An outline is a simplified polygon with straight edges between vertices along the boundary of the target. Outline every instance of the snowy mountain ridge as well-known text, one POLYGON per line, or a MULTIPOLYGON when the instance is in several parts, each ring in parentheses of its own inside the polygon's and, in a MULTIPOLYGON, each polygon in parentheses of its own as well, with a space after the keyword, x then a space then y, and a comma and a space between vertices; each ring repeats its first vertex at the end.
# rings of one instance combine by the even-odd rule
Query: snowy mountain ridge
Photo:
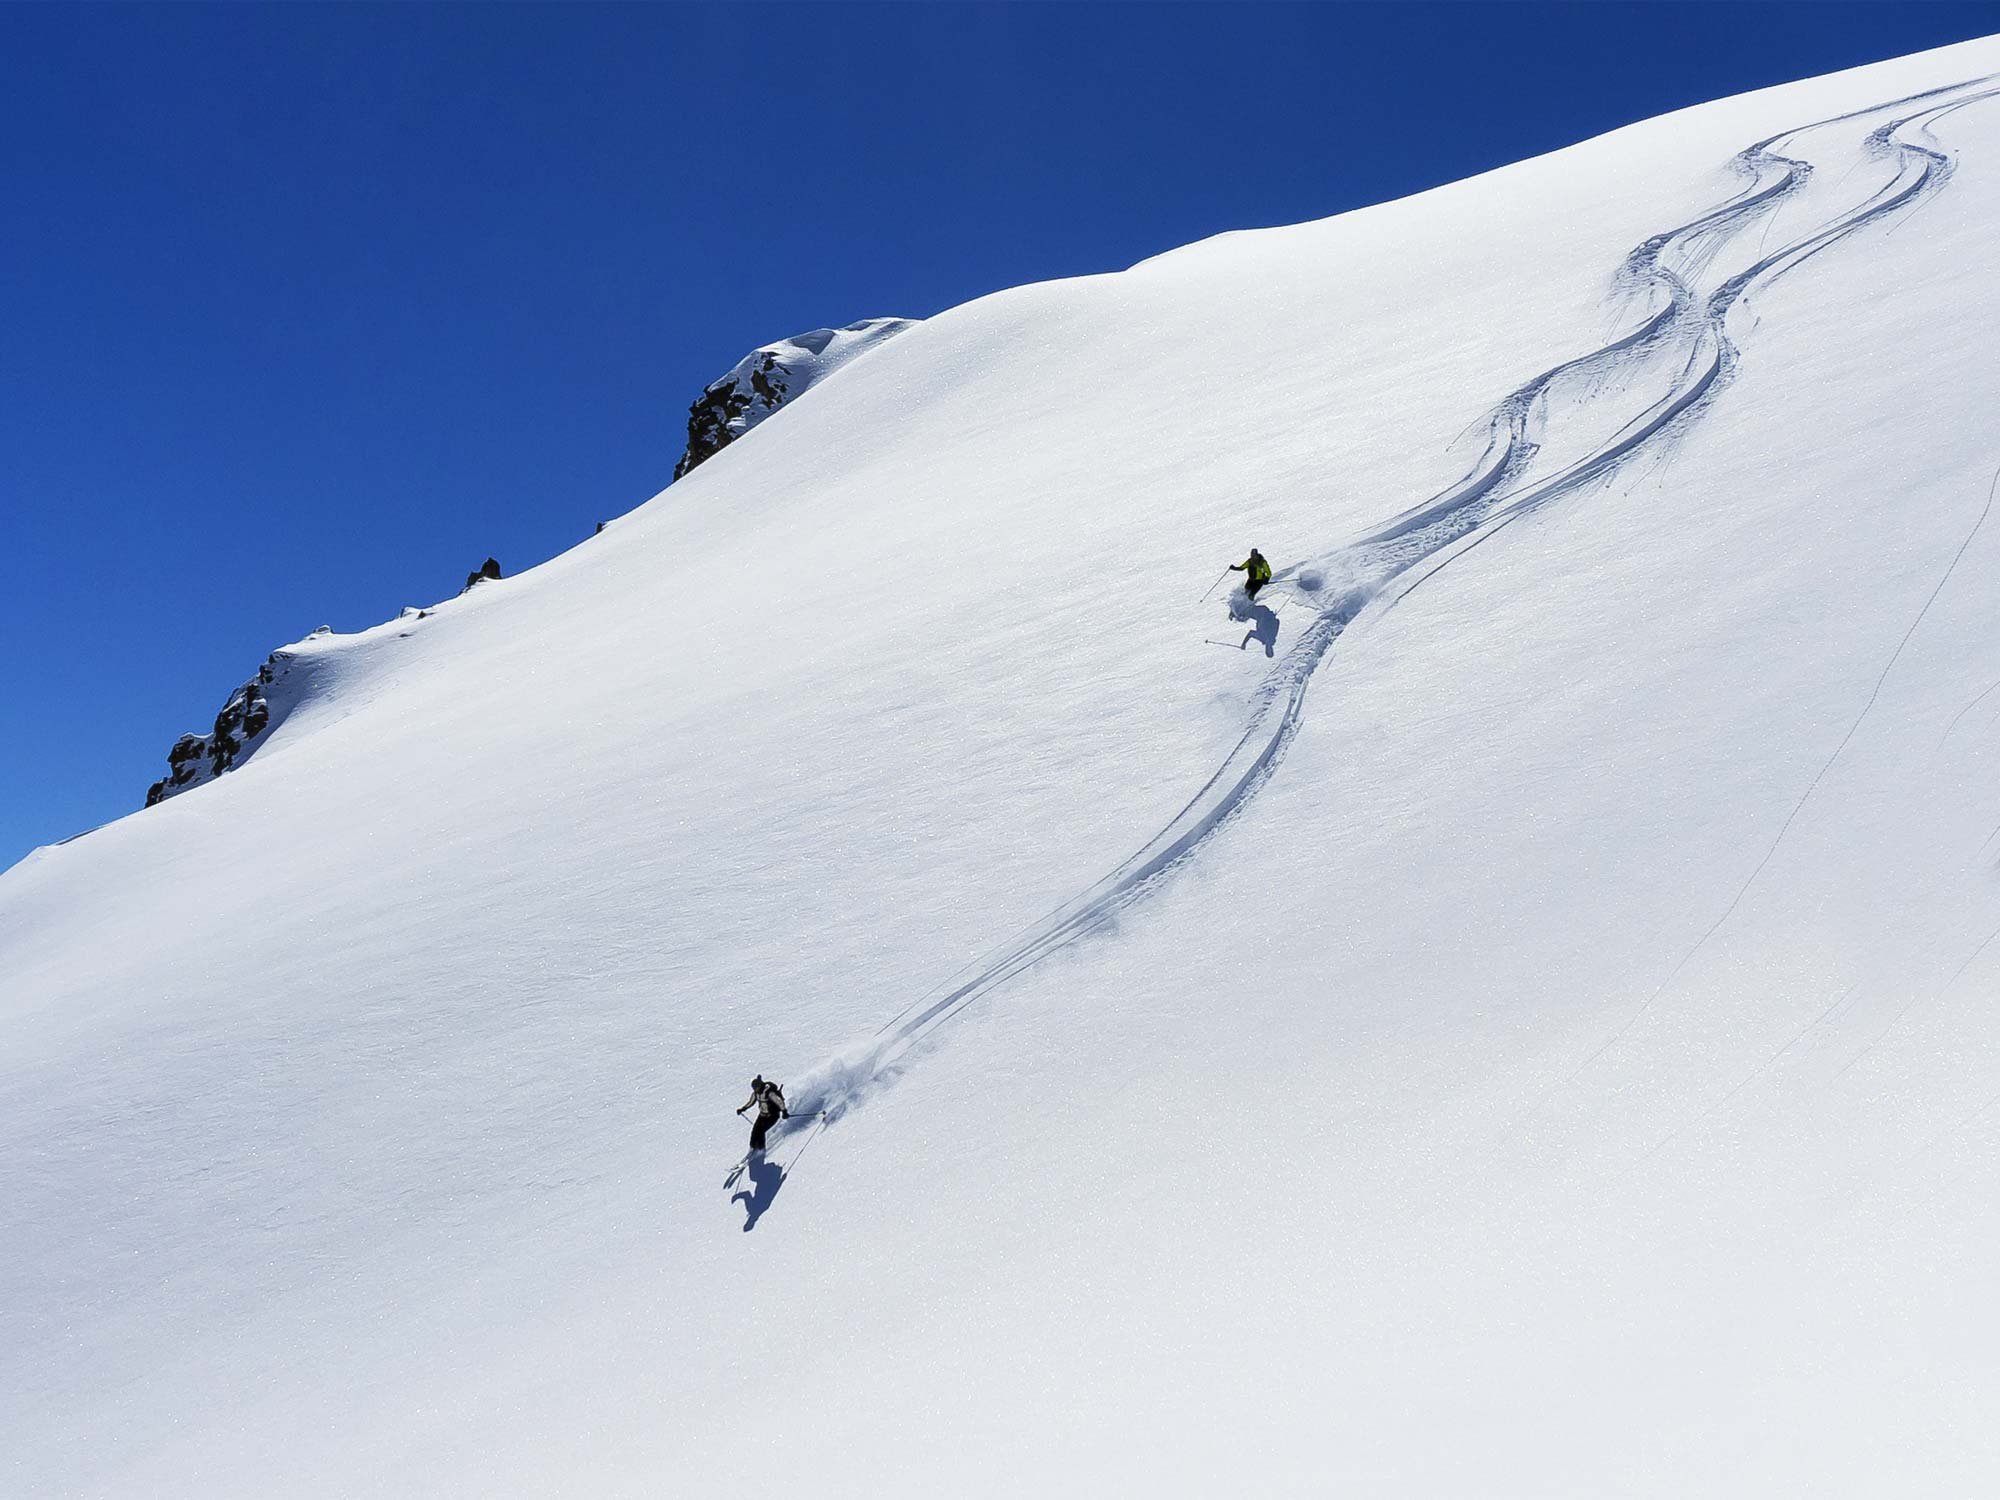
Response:
MULTIPOLYGON (((882 318, 859 321, 838 329, 819 329, 759 347, 707 388, 690 408, 687 447, 673 470, 678 479, 851 360, 916 323, 916 319, 882 318)), ((252 679, 234 689, 207 734, 185 733, 170 750, 168 774, 148 787, 146 807, 211 781, 244 762, 291 708, 295 692, 282 687, 298 649, 297 644, 274 651, 252 679)), ((492 559, 468 578, 466 588, 500 576, 492 559)), ((428 617, 431 611, 405 607, 397 623, 428 617)), ((330 627, 319 627, 314 636, 330 634, 330 627)))
POLYGON ((2000 899, 1990 848, 2000 764, 1991 420, 2000 291, 1983 269, 2000 209, 2000 46, 1989 40, 1691 109, 1453 186, 1327 221, 1206 241, 1117 274, 1013 289, 906 328, 749 443, 568 554, 397 627, 319 642, 321 680, 236 772, 0 875, 0 1178, 21 1228, 0 1273, 0 1432, 28 1493, 697 1493, 741 1476, 833 1494, 1148 1487, 1162 1492, 1979 1494, 1999 1475, 2000 1303, 1993 1291, 2000 899), (767 1160, 743 1165, 737 1105, 753 1072, 785 1081, 795 1118, 767 1160), (1253 541, 1282 566, 1236 619, 1200 591, 1253 541), (754 595, 711 566, 718 554, 759 560, 754 595), (1298 372, 1276 425, 1261 370, 1298 372))
POLYGON ((677 480, 852 359, 916 324, 916 320, 900 318, 864 319, 837 329, 822 328, 759 347, 743 358, 731 371, 708 385, 689 409, 687 446, 673 473, 677 480))

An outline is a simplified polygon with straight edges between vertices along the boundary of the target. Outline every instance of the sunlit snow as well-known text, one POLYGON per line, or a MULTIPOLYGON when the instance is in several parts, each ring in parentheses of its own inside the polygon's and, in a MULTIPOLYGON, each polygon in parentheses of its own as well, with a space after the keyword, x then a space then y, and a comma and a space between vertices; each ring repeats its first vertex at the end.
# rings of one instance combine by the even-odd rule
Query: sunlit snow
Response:
POLYGON ((1317 223, 1222 236, 1108 275, 1003 291, 879 341, 641 509, 555 561, 365 632, 302 642, 295 700, 250 757, 211 783, 25 861, 0 878, 0 1491, 20 1495, 970 1494, 1972 1495, 2000 1487, 2000 588, 1999 42, 1985 41, 1700 107, 1430 193, 1317 223), (796 1116, 749 1171, 737 1106, 756 1072, 784 1081, 796 1116), (1279 572, 1245 620, 1202 591, 1254 543, 1279 572))

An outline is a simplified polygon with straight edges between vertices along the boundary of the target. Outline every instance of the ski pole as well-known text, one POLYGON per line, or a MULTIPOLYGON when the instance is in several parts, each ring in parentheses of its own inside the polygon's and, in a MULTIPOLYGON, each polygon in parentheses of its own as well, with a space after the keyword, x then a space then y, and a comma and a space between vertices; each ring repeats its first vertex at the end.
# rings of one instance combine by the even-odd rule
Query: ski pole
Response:
POLYGON ((1226 578, 1231 568, 1225 567, 1222 573, 1209 588, 1198 602, 1205 602, 1213 592, 1226 578))

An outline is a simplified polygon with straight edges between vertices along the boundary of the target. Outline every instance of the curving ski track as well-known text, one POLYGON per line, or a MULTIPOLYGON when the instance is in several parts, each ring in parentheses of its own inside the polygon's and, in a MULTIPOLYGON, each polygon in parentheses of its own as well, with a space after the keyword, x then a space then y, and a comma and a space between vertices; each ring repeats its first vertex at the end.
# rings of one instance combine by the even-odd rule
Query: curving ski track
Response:
MULTIPOLYGON (((1943 186, 1954 165, 1946 153, 1907 137, 1958 109, 2000 93, 1999 75, 1960 82, 1799 126, 1747 146, 1730 162, 1746 184, 1717 208, 1645 240, 1627 255, 1613 282, 1619 298, 1642 297, 1652 305, 1638 324, 1598 348, 1547 369, 1503 397, 1486 415, 1481 451, 1463 476, 1429 499, 1354 542, 1276 575, 1320 610, 1254 695, 1252 718, 1234 748, 1177 815, 1114 870, 894 1017, 858 1052, 822 1065, 793 1085, 798 1116, 828 1124, 894 1071, 910 1049, 974 1001, 1109 921, 1193 853, 1244 807, 1276 769, 1301 721, 1305 693, 1315 669, 1360 613, 1379 597, 1385 611, 1460 556, 1524 515, 1580 491, 1660 445, 1701 411, 1726 383, 1739 357, 1727 324, 1749 292, 1766 287, 1854 232, 1918 202, 1943 186), (1812 162, 1778 148, 1811 132, 1901 110, 1862 138, 1863 161, 1891 161, 1891 176, 1861 201, 1746 265, 1704 292, 1702 276, 1748 226, 1799 194, 1815 171, 1812 162), (1606 414, 1617 425, 1563 455, 1564 426, 1551 427, 1551 409, 1566 400, 1569 416, 1606 414)), ((1614 1044, 1658 997, 1657 991, 1583 1066, 1614 1044)))

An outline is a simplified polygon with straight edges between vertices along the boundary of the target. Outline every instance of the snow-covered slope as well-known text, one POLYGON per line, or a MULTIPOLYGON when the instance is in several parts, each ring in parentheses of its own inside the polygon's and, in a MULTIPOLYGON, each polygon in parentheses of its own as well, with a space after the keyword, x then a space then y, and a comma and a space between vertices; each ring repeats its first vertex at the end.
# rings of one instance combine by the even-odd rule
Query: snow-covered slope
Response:
POLYGON ((0 877, 1 1471, 18 1494, 705 1494, 745 1482, 816 1493, 1981 1494, 2000 1484, 2000 1019, 1998 519, 2000 339, 2000 44, 1978 43, 1695 109, 1429 194, 1320 223, 1222 237, 1108 276, 1006 291, 906 330, 587 545, 409 621, 315 643, 310 687, 241 769, 0 877), (749 1077, 783 1078, 801 1113, 766 1165, 728 1181, 749 1077), (1260 614, 1233 624, 1201 590, 1253 542, 1283 566, 1260 614))

